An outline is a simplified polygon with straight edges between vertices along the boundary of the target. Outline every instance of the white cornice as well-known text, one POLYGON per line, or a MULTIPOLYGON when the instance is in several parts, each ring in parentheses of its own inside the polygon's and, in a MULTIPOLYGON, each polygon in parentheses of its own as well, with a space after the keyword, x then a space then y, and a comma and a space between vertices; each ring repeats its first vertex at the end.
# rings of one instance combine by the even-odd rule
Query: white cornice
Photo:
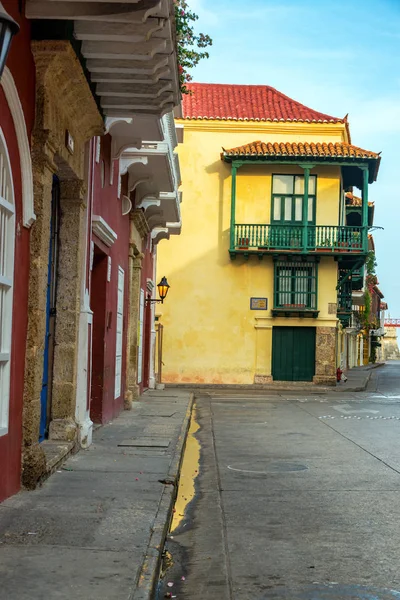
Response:
POLYGON ((176 129, 174 121, 173 113, 171 112, 164 115, 161 120, 162 125, 164 134, 164 139, 168 141, 171 145, 173 150, 178 144, 176 129))
POLYGON ((117 239, 117 234, 113 230, 101 216, 97 215, 92 215, 92 230, 97 236, 107 247, 111 247, 117 239))
POLYGON ((312 142, 316 135, 338 138, 342 141, 347 141, 346 124, 342 123, 312 123, 286 122, 278 121, 276 122, 264 121, 206 120, 176 119, 176 124, 184 127, 185 131, 194 130, 213 132, 236 133, 248 133, 252 135, 260 136, 260 134, 283 135, 300 135, 305 138, 308 136, 312 142))

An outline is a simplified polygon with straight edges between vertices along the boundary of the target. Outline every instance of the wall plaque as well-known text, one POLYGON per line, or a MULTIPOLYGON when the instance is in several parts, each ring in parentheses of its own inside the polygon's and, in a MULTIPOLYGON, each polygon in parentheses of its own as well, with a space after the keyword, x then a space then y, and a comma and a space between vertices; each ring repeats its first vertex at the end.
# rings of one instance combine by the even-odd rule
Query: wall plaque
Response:
POLYGON ((268 300, 267 298, 263 298, 251 297, 250 300, 250 310, 267 310, 268 308, 268 300))

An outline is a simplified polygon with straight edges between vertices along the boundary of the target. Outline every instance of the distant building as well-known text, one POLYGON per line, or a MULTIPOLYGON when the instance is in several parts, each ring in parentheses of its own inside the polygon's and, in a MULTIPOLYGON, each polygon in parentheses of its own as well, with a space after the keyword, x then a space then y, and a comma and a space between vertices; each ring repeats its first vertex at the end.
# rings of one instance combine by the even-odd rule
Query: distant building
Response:
POLYGON ((388 326, 384 328, 384 335, 381 339, 381 360, 400 360, 400 350, 399 350, 397 334, 398 328, 396 327, 388 327, 388 326))

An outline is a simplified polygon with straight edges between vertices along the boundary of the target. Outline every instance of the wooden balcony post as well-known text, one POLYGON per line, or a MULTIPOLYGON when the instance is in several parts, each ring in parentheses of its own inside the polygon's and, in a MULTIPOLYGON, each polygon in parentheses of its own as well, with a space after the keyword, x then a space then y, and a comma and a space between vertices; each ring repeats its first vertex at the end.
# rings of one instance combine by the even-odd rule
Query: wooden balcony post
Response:
POLYGON ((369 172, 367 167, 363 171, 363 176, 362 199, 362 228, 363 226, 362 236, 363 244, 362 242, 363 251, 367 251, 368 245, 368 182, 369 172))
POLYGON ((303 251, 306 252, 308 251, 308 238, 307 234, 308 216, 308 203, 309 187, 309 183, 310 167, 306 166, 308 167, 303 167, 304 173, 304 185, 303 208, 303 212, 302 217, 303 217, 302 221, 303 229, 302 236, 303 234, 303 251))
POLYGON ((235 249, 235 218, 236 196, 236 183, 237 167, 233 162, 231 170, 231 209, 230 232, 230 249, 233 250, 235 249))

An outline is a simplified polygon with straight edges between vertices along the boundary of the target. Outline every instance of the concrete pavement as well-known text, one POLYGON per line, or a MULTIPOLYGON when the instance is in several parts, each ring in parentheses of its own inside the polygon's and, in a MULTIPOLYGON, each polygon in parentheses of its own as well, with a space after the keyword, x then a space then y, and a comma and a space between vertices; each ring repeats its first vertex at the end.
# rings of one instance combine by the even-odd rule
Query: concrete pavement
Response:
POLYGON ((159 598, 170 592, 179 600, 213 598, 221 600, 343 600, 379 600, 400 598, 399 542, 400 532, 400 362, 393 362, 373 371, 366 390, 358 393, 345 390, 326 394, 270 393, 257 391, 207 390, 196 397, 196 408, 200 429, 196 435, 201 445, 200 471, 195 481, 196 495, 187 508, 184 520, 168 539, 166 549, 171 555, 168 568, 159 585, 159 598))
POLYGON ((77 598, 84 600, 149 600, 165 536, 169 524, 175 497, 175 487, 159 480, 174 481, 178 473, 191 412, 192 396, 188 391, 168 389, 164 391, 148 391, 133 407, 132 411, 122 413, 113 423, 96 430, 92 447, 73 456, 36 491, 23 492, 0 504, 0 600, 69 600, 77 598))

